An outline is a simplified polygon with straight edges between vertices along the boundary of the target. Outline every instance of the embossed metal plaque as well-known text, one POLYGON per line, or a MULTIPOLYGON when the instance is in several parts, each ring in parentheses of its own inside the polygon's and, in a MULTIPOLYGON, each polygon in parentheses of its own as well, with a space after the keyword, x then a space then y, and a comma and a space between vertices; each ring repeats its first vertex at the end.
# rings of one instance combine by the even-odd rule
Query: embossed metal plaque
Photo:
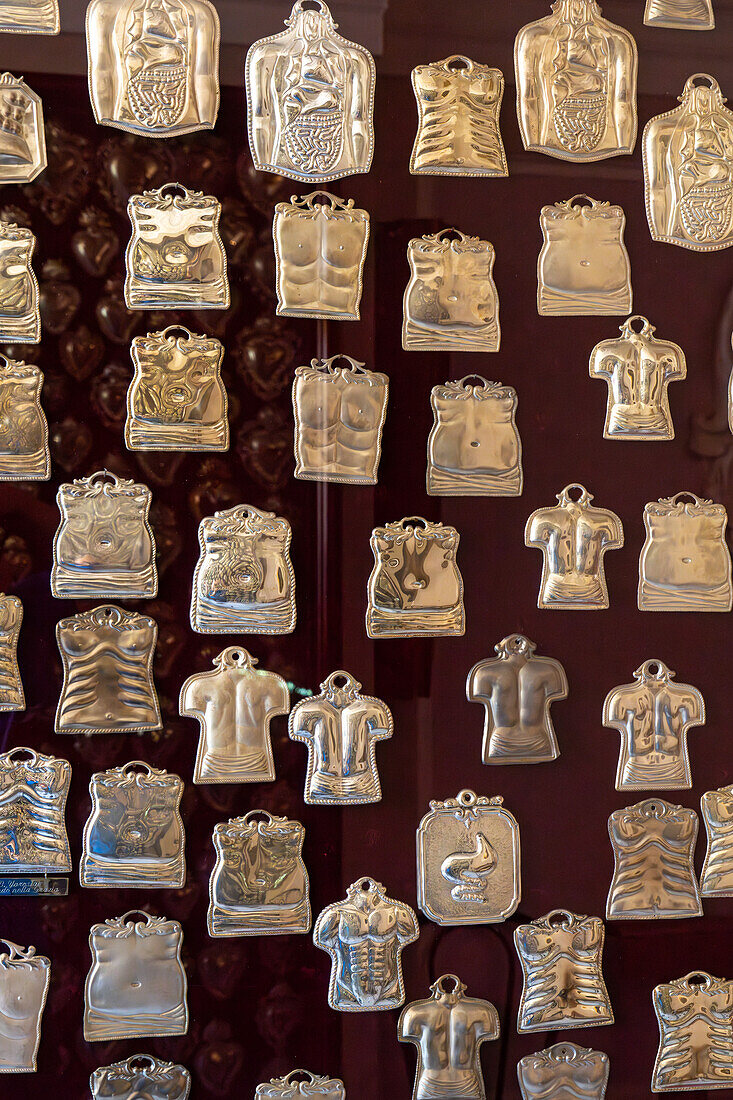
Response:
POLYGON ((615 862, 614 871, 608 896, 606 914, 607 919, 683 918, 702 915, 702 907, 693 864, 694 852, 698 831, 698 817, 693 810, 654 797, 614 812, 609 816, 608 827, 615 862))
POLYGON ((92 801, 92 811, 84 827, 82 856, 80 864, 80 881, 82 886, 126 888, 182 888, 186 881, 185 836, 179 808, 184 786, 179 776, 151 766, 141 761, 133 761, 121 767, 115 767, 92 775, 89 788, 92 801))
POLYGON ((7 1073, 36 1072, 37 1066, 36 1060, 41 1034, 41 1023, 47 995, 50 977, 50 960, 42 955, 36 955, 35 946, 23 947, 3 938, 0 943, 6 947, 7 951, 0 951, 0 1074, 7 1073))
POLYGON ((608 390, 604 438, 646 441, 674 439, 674 429, 669 406, 668 383, 686 378, 686 361, 682 349, 674 342, 654 338, 655 329, 645 317, 637 314, 627 319, 619 328, 622 337, 600 341, 590 354, 589 376, 606 382, 608 390), (638 321, 641 326, 638 330, 633 326, 638 321))
POLYGON ((375 562, 368 582, 368 606, 366 616, 366 627, 369 637, 415 637, 462 636, 465 630, 465 615, 463 597, 463 582, 456 559, 460 536, 454 527, 428 521, 421 517, 407 517, 373 529, 370 542, 375 562))
POLYGON ((312 359, 310 365, 296 368, 292 391, 294 422, 295 478, 340 483, 374 485, 377 481, 377 471, 381 454, 381 441, 388 397, 388 380, 387 375, 364 369, 364 364, 346 355, 338 354, 326 359, 312 359), (334 366, 336 360, 345 360, 346 366, 334 366))
POLYGON ((644 15, 644 21, 645 25, 683 30, 711 30, 715 28, 715 23, 711 0, 646 0, 644 15))
POLYGON ((219 108, 219 18, 214 5, 204 0, 93 0, 87 9, 86 26, 90 98, 96 123, 151 137, 165 138, 213 128, 219 108))
POLYGON ((556 700, 567 698, 568 684, 563 666, 556 659, 535 656, 536 644, 520 634, 512 634, 495 645, 496 657, 480 660, 469 672, 466 685, 467 700, 483 705, 485 713, 481 760, 485 764, 531 764, 554 760, 561 754, 550 715, 551 704, 556 700))
POLYGON ((131 309, 227 309, 230 303, 226 255, 219 231, 221 207, 217 199, 196 191, 190 191, 179 183, 167 183, 160 188, 130 197, 127 208, 132 227, 132 234, 126 253, 125 303, 131 309))
POLYGON ((199 719, 200 735, 194 771, 194 783, 239 783, 273 781, 275 773, 270 734, 271 717, 288 713, 290 706, 289 693, 286 681, 276 673, 254 668, 258 661, 242 647, 233 646, 226 649, 214 658, 214 670, 195 674, 188 678, 181 688, 179 706, 180 715, 199 719))
POLYGON ((17 647, 23 616, 23 605, 17 597, 0 593, 0 712, 25 710, 25 697, 17 657, 17 647))
POLYGON ((500 344, 499 309, 498 296, 492 275, 495 253, 492 243, 451 228, 410 240, 407 250, 410 278, 404 293, 402 343, 403 349, 418 351, 497 352, 500 344))
POLYGON ((410 173, 417 175, 436 175, 494 177, 506 177, 509 173, 500 128, 500 113, 504 89, 504 77, 500 70, 473 61, 462 55, 452 55, 441 61, 420 65, 413 69, 411 78, 418 109, 418 128, 410 159, 410 173))
POLYGON ((149 1054, 136 1054, 123 1061, 97 1068, 90 1077, 90 1089, 93 1100, 187 1100, 191 1083, 189 1071, 182 1065, 164 1061, 149 1054))
POLYGON ((359 320, 359 310, 363 286, 363 271, 370 231, 370 220, 367 211, 354 206, 354 199, 343 199, 328 192, 316 191, 300 197, 293 195, 290 202, 281 202, 276 205, 273 223, 273 234, 276 268, 277 315, 317 318, 331 320, 359 320))
POLYGON ((512 387, 489 381, 480 375, 469 375, 457 381, 450 381, 431 390, 431 404, 434 420, 428 440, 426 492, 433 496, 521 496, 523 482, 520 439, 515 420, 517 393, 512 387))
POLYGON ((656 986, 651 997, 659 1028, 659 1046, 654 1065, 651 1088, 654 1093, 733 1087, 733 981, 717 978, 704 971, 695 971, 673 981, 656 986))
POLYGON ((56 626, 56 637, 64 669, 64 679, 55 719, 55 732, 60 733, 106 733, 143 732, 162 728, 160 710, 152 676, 152 667, 157 635, 157 625, 152 618, 111 605, 101 605, 95 609, 61 620, 56 626))
POLYGON ((723 505, 699 498, 693 493, 683 491, 674 496, 646 504, 644 511, 645 539, 639 562, 638 608, 647 611, 677 611, 722 612, 730 611, 733 605, 733 591, 731 557, 725 538, 728 513, 723 505))
POLYGON ((216 861, 210 880, 207 926, 211 937, 307 933, 311 926, 308 874, 301 854, 305 832, 301 823, 260 810, 251 810, 246 815, 216 825, 213 835, 216 861))
POLYGON ((361 878, 348 887, 345 899, 327 906, 321 913, 314 926, 313 937, 315 945, 329 954, 331 963, 328 1003, 333 1009, 349 1012, 388 1010, 398 1007, 404 1003, 404 986, 401 962, 401 951, 420 936, 416 914, 408 905, 388 897, 382 884, 370 878, 361 878))
POLYGON ((537 306, 539 315, 554 316, 595 315, 626 315, 632 310, 632 294, 630 261, 624 242, 625 215, 621 207, 602 202, 581 193, 568 200, 543 207, 539 216, 544 242, 538 258, 538 283, 537 306), (588 202, 588 206, 577 203, 578 199, 588 202))
POLYGON ((688 789, 692 786, 687 741, 688 729, 705 724, 705 706, 700 691, 688 684, 673 682, 675 673, 657 658, 645 661, 634 673, 635 682, 614 688, 606 697, 603 709, 603 726, 619 730, 621 740, 616 782, 616 790, 688 789))
POLYGON ((611 1024, 615 1021, 602 972, 602 956, 605 934, 601 918, 574 914, 565 910, 554 910, 542 917, 516 928, 514 938, 523 973, 523 988, 520 1002, 517 1027, 519 1032, 550 1031, 611 1024))
POLYGON ((521 1058, 517 1065, 517 1071, 522 1100, 570 1100, 576 1098, 586 1100, 604 1100, 609 1074, 609 1058, 605 1053, 568 1042, 561 1042, 536 1053, 521 1058))
POLYGON ((188 1027, 187 980, 181 957, 183 931, 179 921, 155 916, 140 910, 131 910, 117 918, 109 918, 103 923, 92 925, 89 938, 92 965, 86 978, 83 1032, 85 1041, 105 1041, 143 1037, 160 1037, 186 1034, 188 1027))
POLYGON ((724 106, 725 100, 717 81, 709 74, 699 73, 688 78, 683 89, 679 107, 651 119, 644 128, 642 146, 647 216, 652 239, 699 251, 715 251, 733 246, 733 112, 724 106))
POLYGON ((286 30, 255 42, 248 50, 245 67, 249 144, 255 168, 305 182, 323 183, 354 174, 369 172, 374 148, 373 108, 376 68, 370 51, 338 35, 332 14, 323 0, 296 0, 289 18, 285 20, 286 30))
POLYGON ((12 343, 40 343, 41 332, 38 282, 30 264, 37 240, 30 229, 11 223, 0 221, 0 341, 12 343))
POLYGON ((557 0, 552 6, 552 14, 523 27, 517 35, 514 51, 518 120, 524 148, 581 164, 632 152, 636 141, 637 127, 636 91, 638 59, 635 41, 629 32, 602 17, 600 6, 593 0, 557 0))
POLYGON ((54 597, 96 600, 100 598, 123 599, 151 598, 156 596, 158 583, 155 561, 155 541, 148 517, 152 496, 147 486, 122 478, 107 470, 100 470, 89 476, 59 485, 57 500, 61 521, 54 538, 51 589, 54 597))
POLYGON ((269 1083, 262 1083, 257 1086, 255 1093, 255 1100, 298 1100, 303 1097, 312 1100, 346 1100, 346 1093, 343 1081, 316 1074, 304 1069, 295 1069, 283 1077, 271 1078, 269 1083))
POLYGON ((226 451, 229 445, 228 396, 220 375, 224 349, 217 338, 196 335, 184 326, 177 325, 133 339, 131 349, 134 374, 127 396, 127 418, 125 428, 125 442, 129 450, 156 451, 226 451))
POLYGON ((38 367, 11 359, 0 353, 0 481, 48 480, 50 476, 50 457, 48 439, 48 424, 40 402, 43 375, 38 367))
POLYGON ((581 484, 570 484, 557 495, 558 505, 538 509, 530 515, 525 528, 525 545, 541 550, 543 555, 543 567, 538 602, 540 609, 597 610, 608 608, 609 600, 604 567, 604 556, 607 551, 621 548, 625 539, 620 518, 612 511, 591 505, 593 497, 581 484), (572 494, 577 490, 577 500, 572 494))
POLYGON ((431 997, 408 1004, 402 1011, 398 1023, 398 1040, 415 1045, 417 1053, 417 1064, 412 1100, 442 1100, 447 1097, 465 1097, 471 1100, 487 1100, 479 1054, 481 1043, 499 1038, 500 1025, 497 1010, 489 1001, 467 996, 465 984, 454 974, 443 974, 430 987, 431 997))
POLYGON ((700 879, 700 893, 706 897, 733 897, 733 784, 703 793, 700 804, 707 835, 707 849, 700 879))
POLYGON ((417 832, 418 907, 431 921, 444 925, 497 923, 506 920, 516 909, 521 898, 520 850, 519 826, 513 815, 503 807, 503 798, 478 796, 472 790, 461 790, 455 798, 430 802, 430 812, 423 817, 417 832))
POLYGON ((277 634, 293 632, 296 623, 295 578, 290 557, 291 528, 287 520, 249 505, 238 505, 204 518, 198 528, 200 555, 194 573, 190 618, 192 629, 200 633, 239 633, 277 634))
POLYGON ((394 727, 392 715, 388 707, 379 699, 361 694, 361 684, 347 672, 338 669, 320 685, 320 694, 302 700, 291 710, 288 726, 289 737, 308 746, 308 761, 303 800, 308 804, 351 805, 381 801, 381 789, 375 756, 376 742, 392 737, 394 727))
MULTIPOLYGON (((47 166, 43 111, 41 98, 20 78, 6 72, 0 75, 0 184, 28 183, 37 177, 47 166)), ((0 32, 4 29, 2 25, 3 10, 0 4, 0 32)))
POLYGON ((0 874, 5 879, 12 875, 12 886, 8 892, 14 894, 45 893, 42 882, 37 882, 38 876, 57 876, 71 871, 71 858, 65 822, 65 809, 71 778, 71 766, 67 760, 45 755, 31 748, 18 747, 0 755, 0 874))
POLYGON ((60 24, 58 0, 0 0, 0 33, 45 34, 57 35, 60 30, 60 24))

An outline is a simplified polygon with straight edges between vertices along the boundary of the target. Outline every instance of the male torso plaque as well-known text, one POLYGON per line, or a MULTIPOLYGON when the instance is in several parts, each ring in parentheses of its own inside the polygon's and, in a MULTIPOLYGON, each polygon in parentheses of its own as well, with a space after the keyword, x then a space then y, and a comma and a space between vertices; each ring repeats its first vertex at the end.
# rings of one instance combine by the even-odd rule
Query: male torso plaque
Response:
POLYGON ((644 24, 651 26, 683 30, 712 30, 715 26, 715 20, 711 0, 647 0, 644 12, 644 24))
POLYGON ((517 1072, 522 1100, 604 1100, 609 1074, 609 1058, 605 1053, 568 1042, 560 1042, 544 1050, 523 1057, 518 1061, 517 1072))
POLYGON ((34 946, 23 947, 8 940, 0 940, 0 1074, 36 1072, 36 1059, 41 1036, 41 1023, 50 980, 51 965, 48 957, 37 954, 34 946))
POLYGON ((31 262, 37 239, 29 228, 0 220, 0 340, 4 343, 40 343, 41 331, 38 282, 31 266, 31 262))
POLYGON ((0 33, 43 34, 57 35, 60 30, 59 0, 0 0, 0 33))
POLYGON ((652 1001, 659 1028, 659 1045, 652 1076, 652 1093, 733 1087, 733 981, 717 978, 704 971, 696 971, 670 982, 657 985, 653 991, 652 1001))
POLYGON ((707 834, 707 849, 700 879, 701 894, 706 897, 733 897, 733 785, 727 785, 714 790, 705 792, 701 798, 701 811, 707 834))
POLYGON ((17 361, 0 354, 0 408, 4 411, 0 420, 0 481, 48 480, 50 476, 50 461, 48 424, 40 402, 43 374, 36 366, 17 361))

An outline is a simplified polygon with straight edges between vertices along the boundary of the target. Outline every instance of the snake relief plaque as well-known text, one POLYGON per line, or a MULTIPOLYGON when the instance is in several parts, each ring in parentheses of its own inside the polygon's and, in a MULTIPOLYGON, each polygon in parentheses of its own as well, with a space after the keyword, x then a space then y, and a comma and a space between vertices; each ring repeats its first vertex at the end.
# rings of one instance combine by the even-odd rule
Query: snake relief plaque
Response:
POLYGON ((35 946, 23 947, 6 939, 0 939, 0 1074, 37 1072, 37 1054, 41 1036, 41 1025, 50 980, 51 964, 46 956, 36 954, 35 946))
POLYGON ((715 20, 711 0, 646 0, 644 15, 644 23, 649 26, 683 30, 712 30, 715 26, 715 20))
POLYGON ((261 1083, 257 1086, 253 1100, 346 1100, 346 1092, 343 1081, 321 1075, 302 1069, 294 1069, 284 1076, 273 1078, 268 1082, 261 1083))
MULTIPOLYGON (((0 755, 0 875, 13 877, 63 874, 71 871, 71 857, 65 821, 65 810, 71 779, 71 766, 67 760, 46 755, 29 748, 16 747, 0 755)), ((11 887, 9 893, 21 893, 22 879, 17 888, 11 887)))
POLYGON ((249 141, 254 167, 307 183, 323 183, 370 170, 374 146, 373 108, 376 73, 374 59, 367 49, 336 34, 337 24, 324 0, 297 0, 285 22, 287 30, 254 42, 246 55, 245 76, 249 141))
POLYGON ((733 897, 733 785, 728 785, 704 793, 701 799, 701 811, 707 834, 707 848, 700 879, 700 892, 705 897, 733 897))
POLYGON ((40 396, 44 377, 38 367, 11 359, 0 353, 0 481, 48 480, 50 476, 50 460, 48 424, 40 402, 40 396))
MULTIPOLYGON (((47 164, 43 110, 41 99, 22 79, 6 72, 0 75, 0 184, 16 184, 29 183, 45 170, 47 164)), ((0 22, 2 18, 2 9, 0 5, 0 22)))
POLYGON ((522 1100, 604 1100, 609 1074, 609 1058, 605 1053, 568 1042, 561 1042, 536 1053, 524 1056, 517 1064, 517 1073, 522 1100))
POLYGON ((0 220, 0 340, 4 343, 40 343, 41 327, 38 283, 31 262, 37 240, 29 228, 0 220))
POLYGON ((519 825, 513 815, 503 807, 503 798, 478 796, 472 790, 461 790, 455 798, 430 802, 430 812, 423 817, 417 832, 418 907, 431 920, 441 925, 484 924, 504 921, 515 911, 521 899, 520 849, 519 825))
POLYGON ((0 712, 25 710, 25 697, 17 657, 18 642, 23 616, 23 605, 18 597, 0 593, 0 712))
POLYGON ((659 1029, 659 1044, 652 1075, 652 1093, 733 1087, 733 982, 715 977, 704 971, 696 971, 670 982, 657 985, 652 994, 652 1002, 659 1029))
POLYGON ((136 1054, 125 1060, 97 1068, 91 1075, 89 1084, 92 1100, 188 1100, 191 1081, 189 1072, 182 1065, 164 1061, 149 1054, 136 1054))
POLYGON ((60 17, 58 0, 0 0, 0 33, 41 34, 58 35, 60 30, 60 17))

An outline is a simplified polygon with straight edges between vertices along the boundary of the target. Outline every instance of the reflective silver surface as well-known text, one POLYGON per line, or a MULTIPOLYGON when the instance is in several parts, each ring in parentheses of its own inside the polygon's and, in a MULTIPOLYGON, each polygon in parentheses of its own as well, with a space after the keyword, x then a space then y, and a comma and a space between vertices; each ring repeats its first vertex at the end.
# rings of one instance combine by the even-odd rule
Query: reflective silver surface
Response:
POLYGON ((653 991, 652 1001, 659 1028, 659 1044, 652 1076, 652 1092, 656 1093, 697 1089, 729 1088, 733 1086, 733 982, 715 977, 704 971, 694 971, 677 980, 657 985, 653 991))
POLYGON ((469 701, 483 705, 485 713, 481 760, 485 764, 531 764, 554 760, 560 753, 549 710, 553 702, 568 697, 568 684, 563 666, 555 659, 535 656, 536 644, 522 635, 512 633, 494 646, 497 656, 479 661, 469 672, 466 685, 466 694, 469 701))
MULTIPOLYGON (((6 72, 0 75, 0 184, 11 184, 28 183, 37 177, 47 166, 43 111, 41 99, 21 78, 6 72)), ((2 6, 0 6, 0 31, 2 16, 2 6)))
POLYGON ((262 1083, 257 1086, 255 1093, 255 1100, 298 1100, 298 1098, 317 1098, 317 1100, 346 1100, 346 1093, 343 1081, 315 1074, 307 1070, 296 1069, 282 1077, 270 1079, 269 1083, 262 1083))
POLYGON ((550 1031, 613 1024, 614 1018, 602 971, 602 957, 605 933, 601 918, 577 915, 565 910, 554 910, 544 916, 515 929, 514 938, 523 973, 523 988, 520 1002, 517 1027, 519 1032, 550 1031))
POLYGON ((30 229, 0 220, 0 341, 12 343, 40 343, 41 331, 38 284, 31 262, 37 240, 30 229))
POLYGON ((683 918, 702 915, 702 907, 693 862, 698 830, 698 818, 693 810, 669 803, 659 798, 650 798, 635 805, 614 811, 609 817, 608 828, 615 861, 614 871, 608 895, 606 914, 607 919, 683 918))
POLYGON ((60 28, 59 5, 57 0, 0 0, 0 32, 5 33, 38 34, 59 34, 60 28))
POLYGON ((0 481, 48 480, 50 476, 50 461, 48 424, 40 402, 43 374, 36 366, 12 359, 0 353, 0 481))
POLYGON ((71 856, 65 822, 65 810, 71 778, 71 766, 67 760, 43 754, 31 748, 17 747, 0 755, 0 875, 61 874, 71 871, 71 856))
POLYGON ((270 734, 271 717, 289 713, 290 699, 286 681, 276 673, 254 668, 258 661, 242 647, 227 647, 213 659, 215 670, 194 674, 185 681, 180 691, 179 710, 181 715, 199 719, 200 733, 194 771, 194 783, 239 783, 273 781, 275 773, 270 734))
POLYGON ((374 146, 373 109, 376 70, 373 58, 367 49, 336 34, 337 24, 324 0, 296 0, 289 18, 285 20, 287 30, 254 42, 246 55, 245 74, 249 144, 255 168, 305 182, 322 183, 353 174, 369 172, 374 146))
POLYGON ((715 26, 715 20, 711 0, 647 0, 644 12, 644 21, 645 25, 684 30, 712 30, 715 26))
POLYGON ((93 1100, 187 1100, 191 1082, 190 1074, 184 1066, 164 1061, 149 1054, 135 1054, 123 1061, 97 1068, 90 1077, 90 1089, 93 1100))
POLYGON ((289 551, 292 534, 289 522, 284 518, 248 505, 238 505, 205 518, 200 523, 198 533, 200 555, 194 572, 190 618, 192 629, 200 633, 240 633, 271 634, 292 633, 296 624, 295 579, 289 551))
POLYGON ((463 598, 463 581, 457 565, 456 557, 460 536, 454 527, 432 522, 420 517, 408 517, 373 529, 370 542, 375 561, 368 582, 368 606, 366 616, 366 629, 369 637, 415 637, 462 636, 465 630, 465 614, 463 598))
POLYGON ((213 128, 219 108, 219 18, 214 5, 205 0, 92 0, 87 10, 86 25, 89 88, 95 122, 145 136, 165 138, 213 128))
POLYGON ((211 937, 307 933, 311 926, 308 874, 302 856, 305 831, 301 823, 255 809, 240 817, 216 825, 213 834, 216 862, 210 878, 207 926, 211 937))
POLYGON ((277 315, 335 320, 359 320, 359 310, 363 286, 363 271, 370 231, 370 220, 367 211, 354 206, 354 199, 344 199, 324 191, 316 191, 301 197, 293 195, 290 202, 281 202, 276 205, 273 223, 273 236, 276 266, 277 315))
POLYGON ((604 1100, 609 1074, 609 1057, 604 1053, 568 1042, 560 1042, 542 1051, 522 1057, 516 1066, 522 1100, 600 1100, 604 1100))
POLYGON ((157 635, 157 625, 153 619, 112 605, 102 605, 94 609, 66 618, 57 624, 56 637, 63 665, 64 680, 55 718, 55 732, 60 733, 102 733, 143 732, 162 728, 160 710, 152 676, 152 667, 157 635))
POLYGON ((119 917, 91 926, 89 940, 92 962, 85 984, 84 1037, 85 1041, 107 1041, 132 1038, 183 1035, 188 1030, 187 980, 181 957, 183 933, 178 921, 153 916, 140 910, 132 910, 119 917))
POLYGON ((443 1100, 447 1097, 464 1097, 473 1100, 487 1100, 480 1062, 480 1047, 483 1042, 498 1039, 500 1029, 498 1013, 489 1001, 467 996, 465 984, 454 974, 443 974, 430 987, 431 997, 410 1003, 403 1009, 398 1022, 398 1039, 416 1046, 417 1062, 412 1100, 443 1100))
POLYGON ((54 537, 51 588, 54 597, 95 600, 101 598, 116 599, 152 598, 156 596, 158 584, 155 560, 156 546, 149 518, 152 495, 147 486, 122 478, 107 470, 100 470, 89 476, 59 485, 56 499, 62 519, 54 537))
POLYGON ((130 196, 127 208, 132 227, 132 234, 126 252, 125 304, 131 309, 227 309, 230 303, 226 255, 219 231, 221 207, 217 199, 196 191, 190 191, 179 183, 168 183, 157 189, 130 196))
POLYGON ((408 905, 388 897, 381 883, 369 878, 361 878, 348 887, 345 898, 326 907, 316 921, 313 932, 314 944, 330 955, 331 963, 328 1003, 333 1009, 349 1012, 387 1010, 398 1007, 404 1002, 404 985, 401 962, 401 951, 420 936, 416 914, 408 905))
POLYGON ((307 804, 352 805, 381 801, 381 789, 375 755, 376 742, 393 737, 394 725, 392 715, 388 707, 379 699, 361 694, 361 684, 347 672, 338 669, 320 684, 320 693, 297 703, 291 711, 288 724, 289 738, 307 745, 308 761, 305 783, 304 800, 307 804))
POLYGON ((733 897, 733 785, 728 785, 704 793, 700 801, 702 817, 705 825, 707 837, 707 848, 700 878, 700 892, 705 897, 733 897))
POLYGON ((23 605, 17 597, 0 593, 0 712, 25 710, 25 697, 17 657, 17 647, 23 616, 23 605))
POLYGON ((42 955, 36 955, 36 947, 22 947, 8 940, 0 940, 7 950, 0 951, 0 1074, 7 1073, 36 1072, 36 1060, 41 1034, 41 1024, 50 978, 50 960, 42 955))
POLYGON ((129 888, 182 888, 186 882, 185 836, 179 808, 184 786, 180 777, 138 760, 91 775, 89 789, 93 807, 84 828, 82 855, 80 865, 80 882, 82 886, 129 888))
POLYGON ((461 790, 455 798, 430 802, 430 812, 423 817, 417 831, 417 897, 419 909, 431 920, 442 925, 497 923, 506 920, 516 909, 521 899, 520 840, 518 823, 512 814, 502 807, 503 798, 478 796, 472 790, 461 790))

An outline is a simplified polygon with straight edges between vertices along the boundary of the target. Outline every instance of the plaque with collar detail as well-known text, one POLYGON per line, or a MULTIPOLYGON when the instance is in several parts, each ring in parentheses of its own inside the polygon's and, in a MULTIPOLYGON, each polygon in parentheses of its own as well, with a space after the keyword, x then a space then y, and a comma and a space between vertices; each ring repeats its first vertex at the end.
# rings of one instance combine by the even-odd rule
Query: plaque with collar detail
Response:
POLYGON ((700 892, 705 897, 733 897, 733 785, 727 785, 714 790, 705 792, 700 801, 702 815, 707 835, 707 848, 700 880, 700 892))
POLYGON ((561 1042, 536 1053, 521 1058, 517 1066, 517 1071, 522 1100, 568 1100, 581 1097, 585 1100, 604 1100, 609 1076, 609 1058, 605 1053, 568 1042, 561 1042))
POLYGON ((0 712, 25 710, 25 697, 17 657, 18 641, 23 618, 23 605, 18 597, 0 593, 0 712))
POLYGON ((646 0, 644 15, 644 25, 683 30, 712 30, 715 26, 715 20, 711 0, 646 0))
POLYGON ((31 748, 17 747, 0 755, 0 875, 22 876, 63 874, 71 871, 71 857, 65 821, 65 810, 71 778, 71 766, 67 760, 43 754, 31 748))
POLYGON ((189 1072, 183 1065, 167 1062, 147 1054, 136 1054, 123 1061, 100 1067, 92 1073, 89 1081, 92 1100, 187 1100, 189 1094, 191 1081, 189 1072))
POLYGON ((46 956, 36 954, 35 946, 23 947, 8 940, 0 940, 0 945, 8 950, 0 950, 0 1074, 36 1072, 37 1066, 36 1059, 41 1036, 41 1025, 50 980, 51 962, 46 956))
POLYGON ((0 341, 4 343, 39 343, 41 338, 41 327, 38 283, 30 262, 36 246, 36 238, 30 229, 0 220, 0 341))
POLYGON ((0 481, 48 480, 50 476, 50 461, 48 424, 40 402, 43 375, 38 367, 11 359, 0 353, 0 481))
POLYGON ((729 1088, 733 1087, 733 981, 714 977, 706 971, 694 971, 674 981, 657 985, 652 994, 652 1002, 659 1028, 659 1045, 653 1069, 651 1089, 653 1093, 707 1089, 729 1088))
POLYGON ((58 0, 0 0, 0 33, 41 34, 58 35, 60 31, 60 20, 58 0))
MULTIPOLYGON (((16 184, 29 183, 45 170, 47 163, 43 109, 41 99, 22 79, 8 72, 0 74, 0 184, 16 184)), ((2 31, 2 8, 0 4, 0 31, 2 31)))
POLYGON ((269 1082, 259 1084, 256 1089, 254 1100, 346 1100, 346 1091, 342 1080, 315 1074, 307 1070, 295 1069, 284 1076, 277 1078, 271 1078, 269 1082))

